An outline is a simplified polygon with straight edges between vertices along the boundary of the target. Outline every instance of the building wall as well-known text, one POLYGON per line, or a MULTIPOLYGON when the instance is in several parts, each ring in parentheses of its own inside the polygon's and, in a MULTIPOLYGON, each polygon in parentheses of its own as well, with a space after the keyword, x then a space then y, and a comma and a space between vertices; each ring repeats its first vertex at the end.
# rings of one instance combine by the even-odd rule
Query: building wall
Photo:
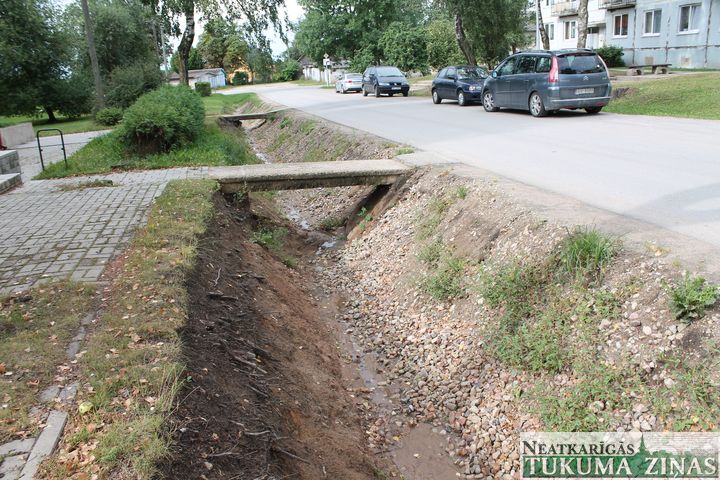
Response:
MULTIPOLYGON (((720 0, 638 0, 634 5, 617 9, 602 8, 601 0, 589 0, 589 25, 598 30, 588 35, 587 47, 592 48, 608 45, 621 46, 625 52, 624 59, 627 64, 670 63, 677 68, 720 68, 720 0), (698 5, 697 16, 697 31, 687 32, 680 32, 680 17, 681 7, 686 5, 698 5), (645 13, 651 10, 661 10, 660 33, 645 34, 645 13), (628 23, 627 35, 616 35, 614 24, 616 15, 627 15, 628 23)), ((551 49, 572 48, 577 46, 577 30, 574 38, 564 38, 565 22, 577 22, 577 2, 565 2, 558 0, 541 0, 544 24, 554 24, 554 37, 550 42, 551 49)))

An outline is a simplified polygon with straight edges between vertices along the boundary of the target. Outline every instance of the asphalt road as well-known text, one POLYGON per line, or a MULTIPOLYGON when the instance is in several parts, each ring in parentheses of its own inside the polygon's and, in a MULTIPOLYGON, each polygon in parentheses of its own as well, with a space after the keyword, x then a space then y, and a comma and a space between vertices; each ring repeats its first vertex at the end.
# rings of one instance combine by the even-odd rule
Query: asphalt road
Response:
POLYGON ((438 162, 458 162, 485 169, 509 178, 571 197, 593 206, 647 222, 720 246, 720 121, 634 116, 603 113, 593 116, 578 112, 569 112, 538 119, 531 117, 527 112, 503 111, 487 114, 480 105, 461 108, 454 101, 435 105, 427 97, 363 97, 359 94, 339 95, 329 88, 277 86, 227 90, 222 93, 253 90, 270 100, 431 153, 438 162))

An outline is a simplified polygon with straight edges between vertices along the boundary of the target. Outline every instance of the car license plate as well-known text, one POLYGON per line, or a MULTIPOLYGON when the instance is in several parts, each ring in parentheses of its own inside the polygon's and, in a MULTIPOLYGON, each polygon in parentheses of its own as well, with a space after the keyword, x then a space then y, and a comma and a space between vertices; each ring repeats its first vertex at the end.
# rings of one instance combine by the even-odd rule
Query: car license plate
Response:
POLYGON ((590 94, 594 93, 594 89, 592 88, 586 88, 582 89, 576 89, 575 92, 576 95, 590 94))
POLYGON ((398 86, 396 86, 391 88, 394 90, 399 90, 402 88, 398 86))

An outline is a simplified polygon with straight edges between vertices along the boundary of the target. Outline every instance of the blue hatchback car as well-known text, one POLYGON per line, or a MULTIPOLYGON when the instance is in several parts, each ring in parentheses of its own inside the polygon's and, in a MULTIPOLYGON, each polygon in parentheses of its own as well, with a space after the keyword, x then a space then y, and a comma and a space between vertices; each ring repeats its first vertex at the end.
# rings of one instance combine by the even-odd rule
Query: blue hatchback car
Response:
POLYGON ((485 80, 488 76, 488 71, 481 67, 473 66, 448 66, 440 71, 432 83, 431 91, 433 102, 437 104, 441 103, 443 99, 456 100, 461 107, 473 102, 482 100, 482 93, 485 80))

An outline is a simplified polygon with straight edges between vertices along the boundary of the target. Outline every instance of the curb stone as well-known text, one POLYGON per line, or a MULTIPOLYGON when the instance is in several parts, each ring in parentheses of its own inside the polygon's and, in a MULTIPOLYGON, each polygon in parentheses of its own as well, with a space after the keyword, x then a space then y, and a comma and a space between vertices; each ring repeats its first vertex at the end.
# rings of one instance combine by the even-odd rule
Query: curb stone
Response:
POLYGON ((19 480, 32 480, 42 461, 53 452, 62 434, 68 415, 64 411, 52 410, 49 415, 45 427, 35 443, 24 466, 20 475, 19 480))

